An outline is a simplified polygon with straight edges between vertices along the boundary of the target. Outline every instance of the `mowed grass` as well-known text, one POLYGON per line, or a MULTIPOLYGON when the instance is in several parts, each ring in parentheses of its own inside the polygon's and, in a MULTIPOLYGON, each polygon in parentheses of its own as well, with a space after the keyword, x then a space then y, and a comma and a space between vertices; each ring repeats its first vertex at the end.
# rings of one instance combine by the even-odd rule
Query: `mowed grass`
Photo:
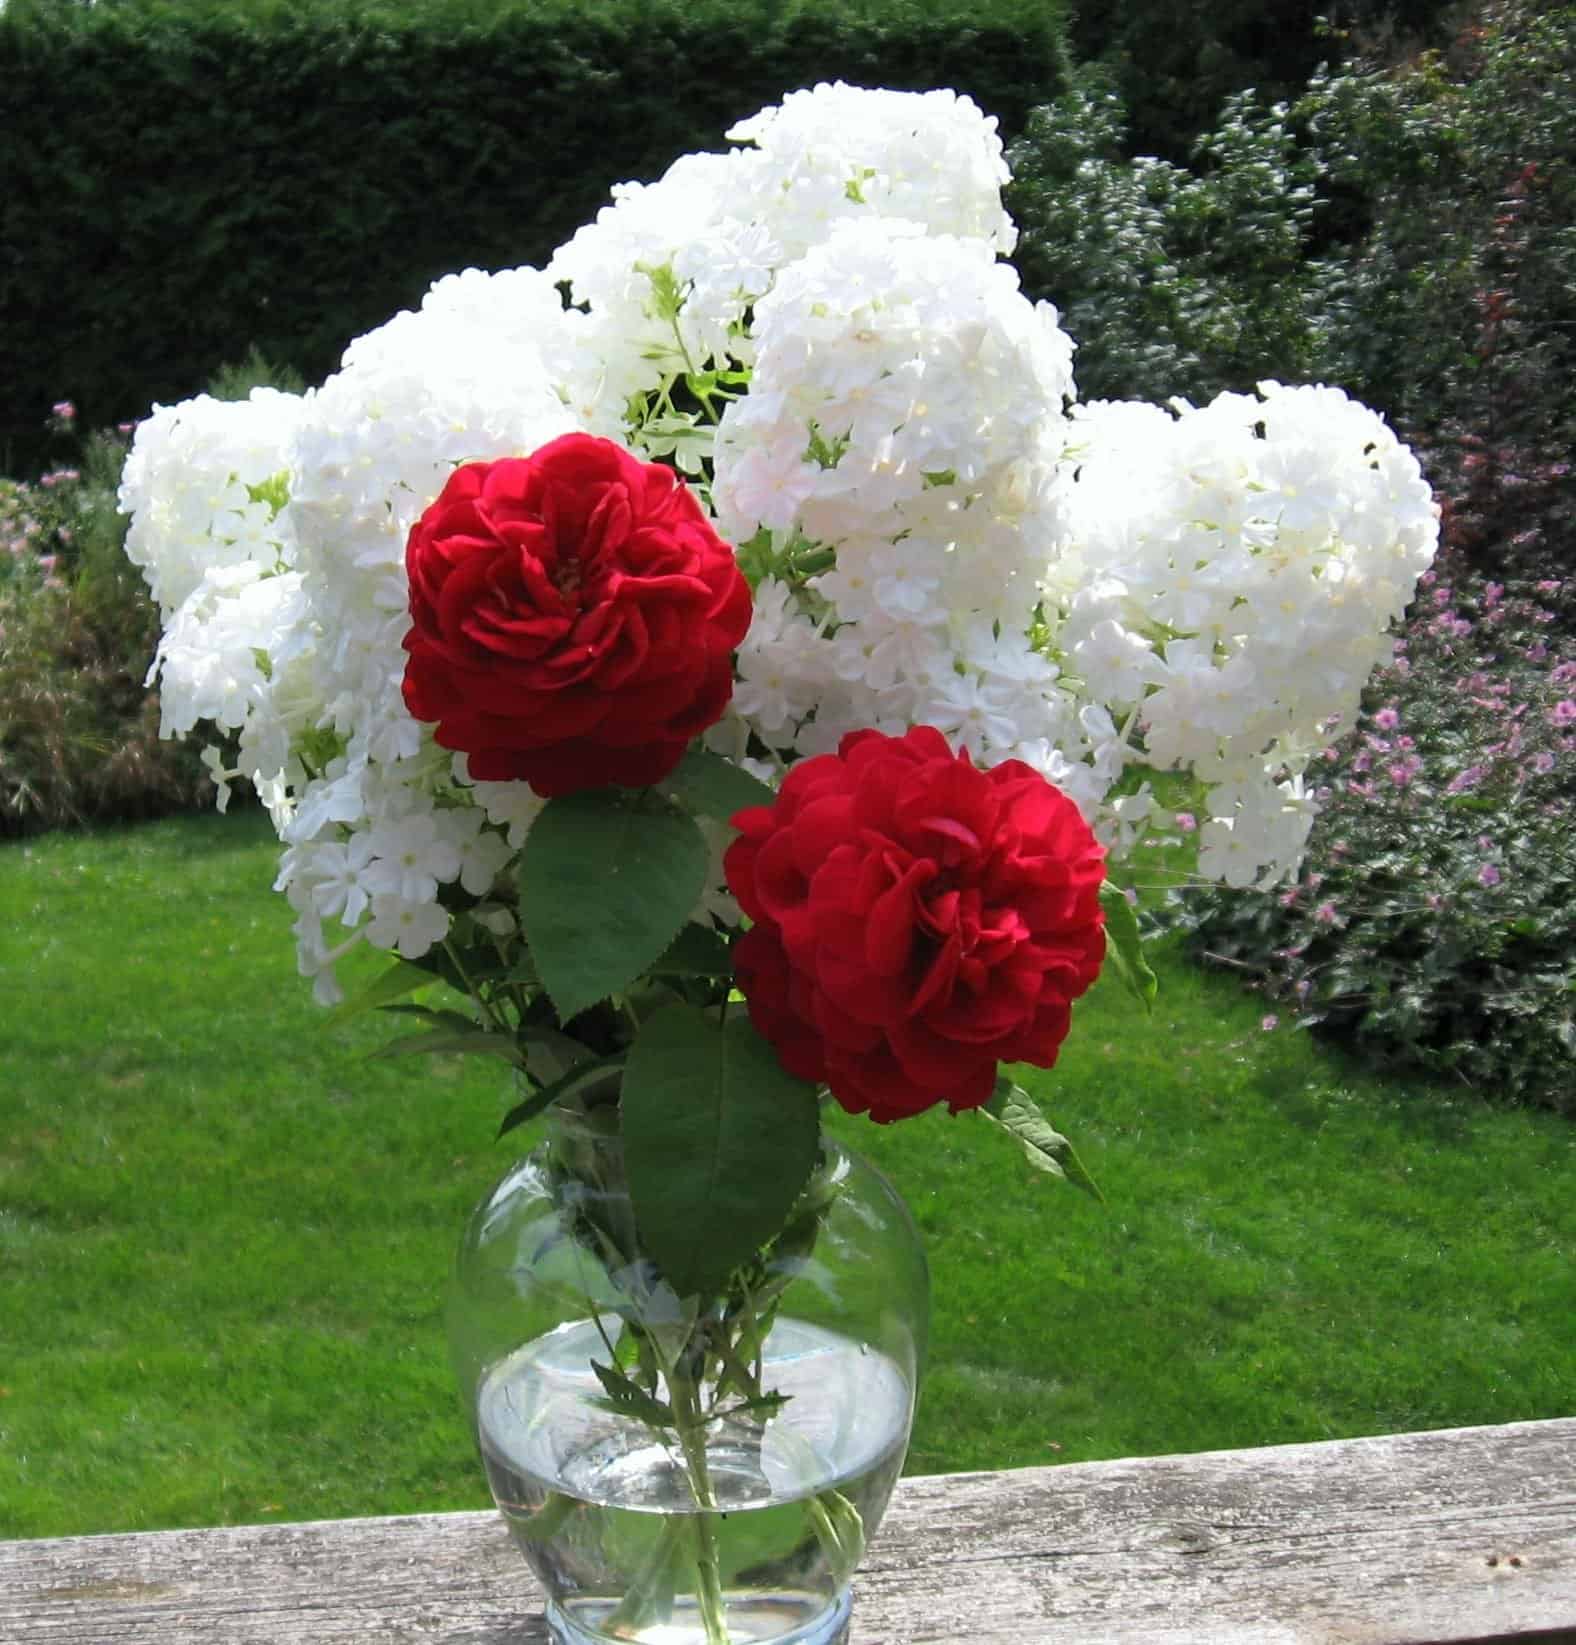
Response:
MULTIPOLYGON (((243 813, 3 846, 0 859, 0 1537, 485 1506, 486 1496, 446 1366, 441 1309, 451 1250, 467 1211, 520 1146, 492 1138, 509 1093, 493 1065, 368 1062, 391 1028, 377 1019, 331 1034, 294 967, 288 906, 270 890, 277 848, 262 817, 243 813)), ((1034 1174, 980 1117, 935 1113, 893 1128, 837 1117, 838 1129, 890 1171, 912 1207, 931 1254, 935 1298, 930 1362, 909 1471, 950 1471, 1564 1415, 1576 1411, 1576 1128, 1558 1116, 1492 1108, 1470 1093, 1378 1079, 1284 1030, 1263 1031, 1255 1002, 1162 951, 1160 1007, 1147 1020, 1104 982, 1082 1006, 1058 1069, 1029 1079, 1106 1189, 1105 1208, 1034 1174)))

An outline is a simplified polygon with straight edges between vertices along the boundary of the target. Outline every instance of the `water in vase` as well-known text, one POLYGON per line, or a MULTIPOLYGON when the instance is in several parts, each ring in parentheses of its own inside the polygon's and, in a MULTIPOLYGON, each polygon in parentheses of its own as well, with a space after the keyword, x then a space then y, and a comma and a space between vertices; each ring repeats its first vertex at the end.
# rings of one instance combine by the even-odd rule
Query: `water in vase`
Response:
POLYGON ((716 1512, 700 1514, 678 1451, 651 1428, 590 1403, 603 1393, 588 1361, 607 1358, 602 1336, 589 1320, 566 1325, 504 1359, 484 1380, 477 1403, 480 1447, 495 1499, 550 1597, 549 1621, 572 1645, 707 1645, 691 1593, 697 1538, 705 1535, 719 1563, 730 1645, 826 1645, 846 1635, 848 1578, 883 1511, 902 1465, 912 1401, 910 1383, 890 1358, 819 1327, 787 1319, 776 1324, 766 1345, 764 1385, 789 1397, 765 1423, 717 1423, 709 1435, 707 1459, 716 1512))

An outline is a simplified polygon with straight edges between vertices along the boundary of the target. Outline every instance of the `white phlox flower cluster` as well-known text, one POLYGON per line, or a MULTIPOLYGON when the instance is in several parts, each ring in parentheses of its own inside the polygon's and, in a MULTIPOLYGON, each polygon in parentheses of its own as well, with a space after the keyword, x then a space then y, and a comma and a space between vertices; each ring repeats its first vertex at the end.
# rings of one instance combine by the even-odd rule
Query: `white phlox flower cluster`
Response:
POLYGON ((1378 416, 1332 387, 1262 383, 1255 395, 1223 394, 1205 407, 1101 404, 1077 408, 1067 543, 1047 573, 1046 588, 1060 615, 1053 642, 1081 693, 1130 725, 1144 765, 1191 772, 1207 786, 1208 819, 1200 830, 1200 872, 1229 884, 1270 883, 1296 866, 1314 813, 1300 776, 1334 720, 1351 711, 1372 669, 1389 654, 1388 625, 1401 615, 1437 546, 1437 514, 1415 458, 1378 416))
MULTIPOLYGON (((1050 304, 1029 301, 1004 258, 1016 240, 1000 194, 1008 175, 995 122, 956 94, 868 91, 839 84, 795 93, 731 130, 732 150, 684 156, 655 184, 628 184, 540 270, 468 271, 437 282, 421 305, 350 344, 339 371, 309 393, 162 407, 139 429, 121 486, 129 541, 166 618, 156 666, 170 735, 207 721, 227 733, 235 763, 208 756, 218 778, 245 775, 265 797, 285 846, 277 884, 295 908, 299 963, 325 1001, 337 997, 336 959, 358 942, 418 960, 451 933, 454 906, 502 942, 516 929, 509 870, 544 802, 523 782, 478 782, 403 705, 409 531, 459 463, 527 454, 571 429, 606 436, 689 475, 755 585, 753 624, 737 656, 734 704, 706 742, 768 779, 855 729, 934 725, 982 765, 1020 758, 1065 789, 1117 848, 1168 818, 1130 766, 1189 772, 1202 787, 1201 869, 1234 885, 1267 880, 1296 862, 1313 810, 1300 776, 1329 719, 1349 711, 1434 548, 1435 516, 1415 461, 1377 417, 1333 389, 1262 388, 1203 406, 1076 405, 1072 345, 1050 304)), ((712 875, 696 913, 736 921, 719 866, 728 830, 714 827, 712 875)))
POLYGON ((740 654, 738 710, 784 756, 827 751, 848 729, 933 723, 983 761, 999 760, 1043 739, 1063 737, 1074 722, 1050 661, 1032 651, 1027 636, 1041 569, 1060 534, 1062 502, 1057 475, 1066 438, 1072 348, 1049 305, 1032 305, 984 239, 929 234, 907 219, 863 218, 835 223, 827 239, 785 270, 754 310, 756 357, 748 395, 728 405, 718 430, 713 500, 723 532, 739 543, 767 534, 779 555, 818 549, 830 565, 795 592, 767 581, 758 592, 756 620, 740 654))
POLYGON ((143 573, 166 621, 193 593, 209 569, 251 562, 269 571, 291 559, 287 522, 278 520, 275 507, 255 494, 280 471, 279 455, 300 407, 298 397, 259 388, 246 401, 226 402, 204 395, 172 407, 157 407, 141 425, 123 471, 119 495, 120 509, 131 516, 125 552, 143 573))

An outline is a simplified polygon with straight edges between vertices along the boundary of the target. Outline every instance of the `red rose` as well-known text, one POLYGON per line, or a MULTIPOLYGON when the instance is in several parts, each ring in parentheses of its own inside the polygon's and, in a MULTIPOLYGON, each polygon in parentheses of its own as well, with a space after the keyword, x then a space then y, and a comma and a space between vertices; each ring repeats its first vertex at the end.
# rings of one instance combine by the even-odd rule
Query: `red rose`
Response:
POLYGON ((843 1107, 883 1122, 914 1114, 945 1099, 954 1112, 985 1103, 993 1093, 998 1061, 1053 1065, 1070 1023, 1070 1003, 1094 982, 1105 951, 1099 896, 1105 855, 1073 802, 1021 761, 979 771, 929 726, 895 739, 867 730, 845 736, 837 754, 808 759, 791 769, 773 806, 741 810, 732 820, 740 834, 725 855, 726 880, 754 925, 734 946, 736 976, 755 1024, 792 1073, 827 1084, 843 1107))
POLYGON ((460 466, 409 534, 406 558, 413 625, 405 640, 404 702, 415 718, 434 723, 439 744, 468 753, 471 776, 481 780, 525 779, 547 796, 612 784, 639 787, 658 781, 676 766, 691 739, 721 716, 733 690, 731 654, 750 625, 750 592, 728 545, 718 537, 694 497, 668 468, 640 461, 612 441, 570 433, 526 457, 460 466))

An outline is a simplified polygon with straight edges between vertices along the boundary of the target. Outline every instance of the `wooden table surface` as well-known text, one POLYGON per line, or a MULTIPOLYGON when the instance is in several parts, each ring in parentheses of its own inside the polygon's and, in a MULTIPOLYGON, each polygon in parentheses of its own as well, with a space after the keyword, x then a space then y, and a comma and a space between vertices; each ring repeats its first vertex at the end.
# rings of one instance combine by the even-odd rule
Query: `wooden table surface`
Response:
MULTIPOLYGON (((1347 1441, 904 1480, 856 1580, 852 1645, 1025 1645, 1438 1645, 1513 1639, 1576 1644, 1576 1418, 1347 1441)), ((461 1513, 0 1543, 0 1645, 546 1645, 536 1586, 493 1513, 461 1513)))

